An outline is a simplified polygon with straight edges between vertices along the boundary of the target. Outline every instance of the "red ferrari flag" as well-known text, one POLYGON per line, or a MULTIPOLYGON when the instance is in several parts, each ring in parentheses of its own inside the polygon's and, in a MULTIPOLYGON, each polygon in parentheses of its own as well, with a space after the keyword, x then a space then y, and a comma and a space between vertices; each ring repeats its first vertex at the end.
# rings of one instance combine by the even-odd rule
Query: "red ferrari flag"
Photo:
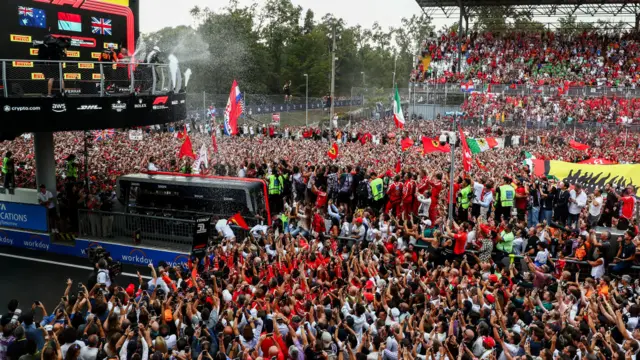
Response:
POLYGON ((195 160, 196 156, 194 152, 193 153, 192 144, 190 138, 187 134, 178 154, 178 156, 180 159, 186 156, 191 158, 195 160))
POLYGON ((410 138, 409 137, 402 139, 401 142, 402 151, 405 151, 414 145, 414 141, 410 138))
POLYGON ((245 220, 240 213, 235 214, 235 215, 228 219, 228 224, 234 224, 245 230, 249 230, 249 226, 247 224, 245 220))
POLYGON ((573 140, 572 139, 569 143, 569 146, 574 149, 577 150, 582 151, 586 150, 590 148, 590 146, 585 144, 579 143, 573 140))
POLYGON ((477 158, 476 157, 475 161, 478 166, 481 170, 486 171, 488 170, 486 166, 477 158))
POLYGON ((459 127, 460 141, 460 142, 462 146, 462 160, 464 171, 467 172, 471 170, 472 163, 471 162, 472 158, 471 151, 466 141, 466 137, 461 127, 459 127))
POLYGON ((332 160, 334 160, 338 157, 339 153, 339 151, 337 143, 334 142, 331 147, 328 151, 327 153, 328 157, 332 160))
POLYGON ((449 144, 441 145, 438 139, 434 139, 425 137, 422 137, 423 151, 424 154, 435 152, 440 152, 447 153, 451 151, 451 148, 449 144))

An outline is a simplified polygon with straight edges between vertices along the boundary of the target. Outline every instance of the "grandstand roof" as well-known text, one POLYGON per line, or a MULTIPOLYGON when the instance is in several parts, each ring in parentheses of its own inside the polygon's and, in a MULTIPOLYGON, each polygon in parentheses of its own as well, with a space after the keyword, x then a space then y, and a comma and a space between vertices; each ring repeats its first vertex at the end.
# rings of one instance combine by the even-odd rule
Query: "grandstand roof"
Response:
POLYGON ((431 15, 440 10, 446 17, 450 17, 455 14, 459 14, 460 6, 464 7, 466 13, 472 16, 476 9, 485 7, 506 6, 513 6, 520 10, 528 11, 535 16, 619 16, 634 16, 640 12, 640 0, 526 0, 416 0, 417 4, 427 13, 431 15))

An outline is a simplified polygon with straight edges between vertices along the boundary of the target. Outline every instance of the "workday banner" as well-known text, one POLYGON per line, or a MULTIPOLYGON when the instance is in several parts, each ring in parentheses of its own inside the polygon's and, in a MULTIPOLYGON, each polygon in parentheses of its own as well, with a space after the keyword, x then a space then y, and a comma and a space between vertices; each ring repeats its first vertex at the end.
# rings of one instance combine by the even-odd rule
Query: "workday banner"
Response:
POLYGON ((87 257, 86 251, 88 248, 100 246, 110 252, 113 259, 124 264, 130 264, 138 266, 145 266, 151 263, 155 265, 162 261, 172 266, 186 263, 189 259, 189 254, 155 249, 143 248, 126 245, 92 241, 91 240, 77 239, 73 246, 63 245, 52 242, 49 235, 35 233, 24 231, 17 231, 6 229, 0 229, 0 247, 5 246, 40 251, 85 258, 87 257))
POLYGON ((20 203, 6 202, 0 202, 0 226, 3 227, 47 232, 48 230, 47 212, 44 206, 20 203))

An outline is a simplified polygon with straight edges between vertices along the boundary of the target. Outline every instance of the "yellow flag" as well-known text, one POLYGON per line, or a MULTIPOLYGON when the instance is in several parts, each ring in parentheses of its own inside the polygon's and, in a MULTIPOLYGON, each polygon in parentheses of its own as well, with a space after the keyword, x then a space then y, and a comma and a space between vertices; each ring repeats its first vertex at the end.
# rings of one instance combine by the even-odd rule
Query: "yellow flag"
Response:
POLYGON ((501 121, 504 122, 505 122, 505 114, 506 113, 502 112, 502 117, 501 121))
POLYGON ((431 61, 432 60, 431 55, 426 55, 428 56, 423 57, 422 62, 424 72, 425 70, 426 72, 429 68, 431 61))

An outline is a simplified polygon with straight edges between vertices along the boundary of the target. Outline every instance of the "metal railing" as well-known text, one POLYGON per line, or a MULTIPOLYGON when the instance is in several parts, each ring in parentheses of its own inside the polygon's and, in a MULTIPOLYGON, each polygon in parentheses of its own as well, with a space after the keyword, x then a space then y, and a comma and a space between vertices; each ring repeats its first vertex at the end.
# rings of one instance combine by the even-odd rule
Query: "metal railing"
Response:
POLYGON ((175 73, 175 85, 169 66, 164 64, 128 63, 120 63, 77 61, 7 60, 0 60, 2 89, 0 96, 9 97, 26 97, 47 95, 49 82, 53 83, 54 94, 64 89, 66 96, 90 96, 97 97, 127 95, 134 93, 147 94, 165 93, 174 89, 181 90, 182 77, 179 70, 175 73))
MULTIPOLYGON (((501 94, 512 96, 541 96, 550 97, 554 96, 569 97, 600 97, 604 96, 609 97, 615 96, 625 98, 636 98, 640 97, 640 87, 635 88, 628 86, 624 87, 608 86, 604 85, 598 86, 570 86, 566 89, 561 85, 498 84, 474 83, 474 87, 473 92, 501 94)), ((464 95, 462 88, 460 83, 431 84, 425 83, 411 83, 410 87, 414 89, 417 96, 429 94, 447 94, 451 96, 457 94, 464 95)))
POLYGON ((134 233, 140 232, 140 246, 150 246, 184 252, 190 252, 192 247, 194 233, 195 221, 191 220, 163 217, 139 214, 105 212, 85 210, 79 210, 79 236, 91 239, 98 239, 127 244, 134 244, 134 233))

